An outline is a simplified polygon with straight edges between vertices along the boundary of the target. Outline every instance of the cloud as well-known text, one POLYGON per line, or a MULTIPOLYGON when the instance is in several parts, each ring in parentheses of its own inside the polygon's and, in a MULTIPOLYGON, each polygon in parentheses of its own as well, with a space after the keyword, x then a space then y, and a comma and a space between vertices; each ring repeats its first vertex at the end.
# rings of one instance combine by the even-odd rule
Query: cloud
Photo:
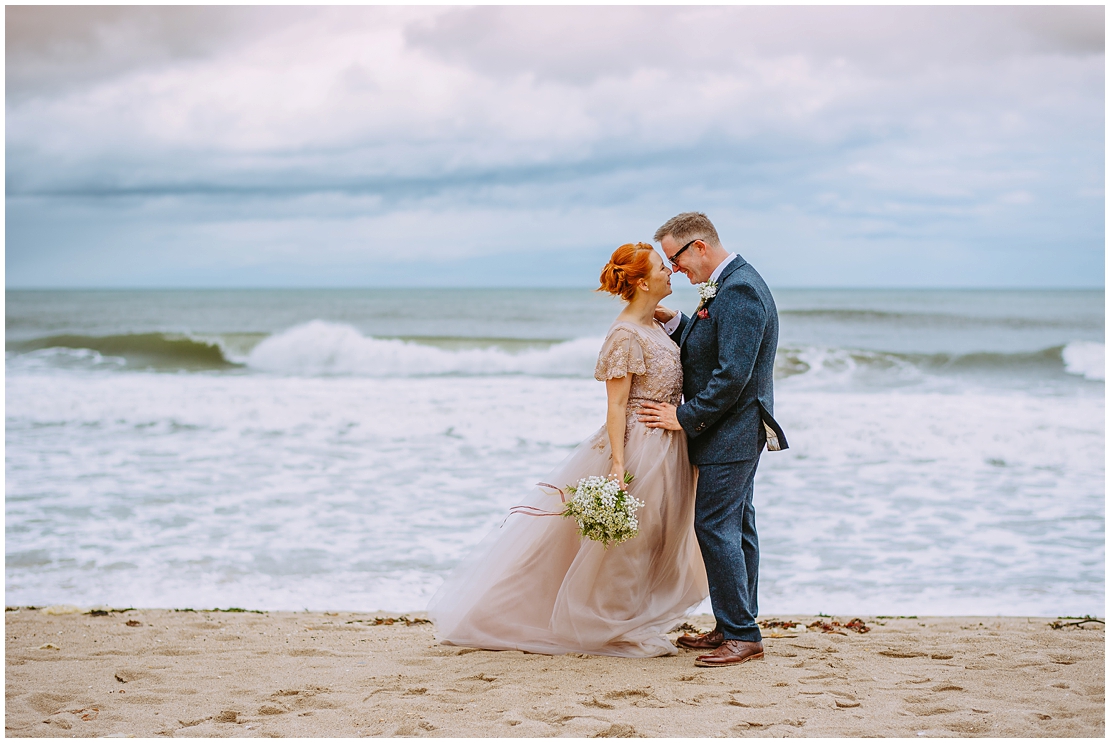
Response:
MULTIPOLYGON (((1090 277, 1091 254, 1101 256, 1104 56, 1103 8, 965 7, 413 7, 70 8, 8 7, 7 165, 9 282, 49 282, 52 256, 70 255, 78 243, 104 256, 109 276, 146 264, 142 278, 203 275, 203 267, 180 271, 183 254, 204 255, 214 281, 233 281, 251 266, 286 265, 271 275, 330 281, 357 260, 401 261, 387 248, 400 239, 411 253, 475 260, 526 250, 598 250, 632 230, 642 238, 674 211, 705 206, 721 221, 767 243, 789 234, 795 256, 806 255, 813 266, 837 265, 832 255, 852 255, 896 282, 899 263, 873 258, 874 245, 905 261, 929 241, 992 256, 996 244, 1055 244, 1076 277, 1090 277), (154 241, 179 247, 155 252, 154 241)), ((792 269, 798 281, 835 274, 792 269)), ((493 280, 484 268, 472 280, 493 280)))
POLYGON ((1046 6, 1018 6, 1010 9, 1017 27, 1026 34, 1029 41, 1029 50, 1078 55, 1088 55, 1105 54, 1105 6, 1058 7, 1046 6))
MULTIPOLYGON (((263 17, 244 8, 188 6, 173 7, 137 6, 7 6, 6 11, 6 31, 7 95, 17 100, 30 96, 49 95, 123 75, 136 70, 164 69, 175 64, 212 56, 238 38, 257 33, 277 17, 268 15, 263 17)), ((288 16, 288 11, 278 10, 276 16, 288 16)))
POLYGON ((1039 53, 1078 55, 1102 54, 1104 47, 1103 7, 1027 8, 830 7, 700 7, 618 6, 586 8, 487 6, 457 9, 412 23, 404 30, 407 43, 432 55, 498 77, 531 75, 538 79, 581 85, 609 76, 626 77, 642 69, 698 71, 729 70, 750 57, 804 57, 819 64, 845 62, 873 72, 933 64, 950 65, 975 60, 1039 53))

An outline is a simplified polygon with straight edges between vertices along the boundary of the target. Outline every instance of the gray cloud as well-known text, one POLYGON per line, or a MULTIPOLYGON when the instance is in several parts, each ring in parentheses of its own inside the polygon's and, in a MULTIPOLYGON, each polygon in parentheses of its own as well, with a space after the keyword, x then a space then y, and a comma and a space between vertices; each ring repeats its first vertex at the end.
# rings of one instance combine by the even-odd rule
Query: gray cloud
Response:
MULTIPOLYGON (((85 282, 333 282, 362 265, 375 277, 403 274, 397 243, 457 267, 453 281, 497 282, 498 260, 559 250, 588 256, 612 242, 647 237, 670 213, 706 209, 744 248, 783 247, 758 256, 780 283, 834 283, 852 276, 894 285, 912 264, 914 281, 943 283, 944 271, 921 272, 915 263, 931 255, 969 254, 978 273, 948 277, 949 284, 1016 282, 1021 265, 1032 281, 1088 283, 1103 252, 1103 8, 1008 7, 545 7, 474 8, 46 8, 8 8, 7 127, 8 284, 14 285, 85 282), (1006 262, 1007 250, 1026 251, 1019 265, 1006 262)), ((567 284, 592 278, 593 262, 588 272, 551 277, 567 284)))
POLYGON ((1101 54, 1104 49, 1104 9, 1100 6, 1050 7, 808 7, 662 7, 658 6, 558 7, 485 6, 458 9, 410 24, 404 32, 407 42, 431 55, 498 77, 524 74, 569 84, 586 84, 605 76, 624 76, 641 69, 695 70, 707 73, 730 68, 750 54, 777 57, 803 56, 822 64, 842 60, 879 73, 911 66, 943 65, 1024 54, 1057 53, 1071 55, 1101 54))
MULTIPOLYGON (((605 76, 624 76, 640 69, 712 70, 714 65, 731 65, 748 54, 849 60, 853 63, 883 65, 901 60, 917 64, 1032 53, 1099 54, 1104 51, 1103 6, 1019 7, 707 7, 624 6, 550 7, 485 6, 453 9, 404 24, 403 37, 415 49, 493 76, 523 74, 580 85, 605 76)), ((145 71, 207 57, 322 15, 323 9, 274 6, 7 6, 6 11, 7 94, 17 97, 53 92, 133 71, 145 71)), ((356 24, 382 20, 373 8, 345 8, 340 13, 356 24)), ((352 80, 360 75, 356 65, 351 71, 352 80)))
POLYGON ((1015 26, 1027 34, 1030 48, 1034 50, 1079 55, 1103 54, 1105 50, 1105 6, 1020 6, 1009 9, 1014 18, 1015 26))
POLYGON ((7 95, 16 99, 60 92, 131 72, 150 72, 179 63, 209 57, 237 42, 295 21, 299 12, 282 8, 187 6, 8 6, 5 11, 6 73, 7 95))

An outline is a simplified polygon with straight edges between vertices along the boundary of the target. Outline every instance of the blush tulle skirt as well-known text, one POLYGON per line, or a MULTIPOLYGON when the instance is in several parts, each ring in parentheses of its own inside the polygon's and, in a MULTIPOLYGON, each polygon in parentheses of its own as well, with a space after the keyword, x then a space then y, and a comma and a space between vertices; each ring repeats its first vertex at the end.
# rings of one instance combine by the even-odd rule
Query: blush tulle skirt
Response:
MULTIPOLYGON (((672 654, 677 651, 664 635, 709 595, 706 575, 693 527, 696 474, 688 460, 685 433, 648 429, 637 421, 630 423, 625 456, 626 468, 636 476, 629 491, 646 505, 638 511, 639 535, 625 542, 607 547, 578 535, 575 521, 559 516, 511 515, 488 535, 460 565, 432 599, 428 609, 441 643, 489 649, 510 649, 549 654, 577 652, 602 655, 638 657, 672 654)), ((611 455, 604 427, 580 445, 544 481, 564 489, 586 476, 608 474, 611 455)), ((518 503, 547 511, 559 511, 563 505, 557 492, 538 487, 518 503)))

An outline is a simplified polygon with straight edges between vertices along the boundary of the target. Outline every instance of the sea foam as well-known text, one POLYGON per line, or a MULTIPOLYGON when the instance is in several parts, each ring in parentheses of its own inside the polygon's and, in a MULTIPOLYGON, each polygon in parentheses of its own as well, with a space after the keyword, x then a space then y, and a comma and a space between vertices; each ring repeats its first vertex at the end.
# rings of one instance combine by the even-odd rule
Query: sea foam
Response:
MULTIPOLYGON (((527 376, 309 377, 269 374, 23 374, 7 378, 7 595, 9 603, 204 607, 234 605, 260 609, 413 610, 422 608, 452 566, 575 447, 604 425, 605 386, 591 379, 527 376)), ((991 614, 1046 615, 1096 613, 1104 600, 1103 404, 1101 396, 976 392, 937 394, 904 389, 850 393, 807 389, 788 381, 776 390, 776 413, 792 448, 763 455, 756 481, 761 541, 761 606, 768 612, 991 614)))
POLYGON ((1062 355, 1066 371, 1071 374, 1079 375, 1091 380, 1105 380, 1105 347, 1103 343, 1099 343, 1087 341, 1075 341, 1066 345, 1063 350, 1062 355))

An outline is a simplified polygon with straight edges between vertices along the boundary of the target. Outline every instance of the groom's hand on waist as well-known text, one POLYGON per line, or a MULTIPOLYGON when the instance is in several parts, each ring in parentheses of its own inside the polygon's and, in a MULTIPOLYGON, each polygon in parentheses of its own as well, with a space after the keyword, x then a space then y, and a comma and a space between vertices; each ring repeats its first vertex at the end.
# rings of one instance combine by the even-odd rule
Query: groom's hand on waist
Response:
POLYGON ((659 428, 669 430, 683 430, 676 416, 676 407, 668 403, 643 402, 638 416, 639 420, 649 428, 659 428))

